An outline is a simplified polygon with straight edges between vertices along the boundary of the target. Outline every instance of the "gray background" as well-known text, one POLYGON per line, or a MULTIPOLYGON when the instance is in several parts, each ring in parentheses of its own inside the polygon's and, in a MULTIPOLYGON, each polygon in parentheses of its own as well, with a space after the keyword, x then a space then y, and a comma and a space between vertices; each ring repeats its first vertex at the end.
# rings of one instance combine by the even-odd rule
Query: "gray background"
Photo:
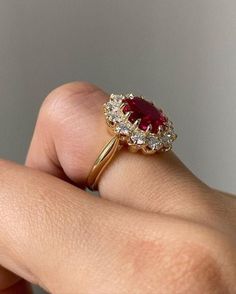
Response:
POLYGON ((144 0, 39 0, 0 0, 0 157, 23 162, 32 133, 38 109, 43 99, 50 90, 63 83, 74 80, 86 80, 97 84, 109 91, 116 92, 136 91, 150 97, 160 97, 159 102, 168 112, 176 124, 179 139, 175 146, 176 152, 191 170, 210 185, 231 192, 236 192, 236 82, 236 0, 230 0, 144 0))

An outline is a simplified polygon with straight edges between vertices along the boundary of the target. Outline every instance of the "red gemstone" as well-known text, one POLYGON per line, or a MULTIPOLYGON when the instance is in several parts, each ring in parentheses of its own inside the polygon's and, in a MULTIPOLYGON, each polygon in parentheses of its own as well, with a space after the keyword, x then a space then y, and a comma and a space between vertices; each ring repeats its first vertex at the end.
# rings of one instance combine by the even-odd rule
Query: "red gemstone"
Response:
POLYGON ((125 104, 123 111, 124 113, 131 112, 132 112, 130 116, 129 117, 129 122, 134 123, 137 119, 141 119, 139 126, 140 129, 145 131, 148 127, 150 124, 152 127, 152 133, 157 133, 158 129, 159 126, 163 126, 167 120, 167 118, 162 111, 162 110, 156 108, 153 103, 147 101, 142 98, 138 97, 134 97, 133 99, 127 98, 124 99, 125 104))

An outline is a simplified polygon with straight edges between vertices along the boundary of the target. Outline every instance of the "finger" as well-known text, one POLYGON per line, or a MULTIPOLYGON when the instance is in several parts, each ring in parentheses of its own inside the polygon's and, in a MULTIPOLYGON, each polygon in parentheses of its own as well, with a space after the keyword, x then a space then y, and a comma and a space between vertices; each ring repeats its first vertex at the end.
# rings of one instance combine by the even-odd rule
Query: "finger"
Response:
MULTIPOLYGON (((1 250, 0 263, 5 267, 33 283, 37 283, 50 293, 111 293, 115 290, 119 293, 140 293, 153 292, 167 281, 176 281, 176 272, 181 271, 186 262, 192 265, 183 271, 188 280, 190 269, 194 271, 194 282, 196 278, 195 269, 203 264, 208 273, 210 268, 211 275, 206 279, 211 279, 213 273, 219 276, 219 264, 224 265, 226 270, 224 274, 220 272, 223 281, 232 281, 235 273, 232 262, 234 255, 234 243, 219 231, 171 217, 162 216, 131 209, 97 197, 92 197, 84 191, 47 174, 11 163, 0 161, 0 238, 1 250), (191 259, 197 247, 197 259, 191 259), (210 256, 210 265, 204 261, 210 256)), ((175 283, 171 289, 177 289, 175 283)))
MULTIPOLYGON (((29 166, 46 171, 62 178, 67 178, 80 185, 84 185, 90 170, 105 144, 111 139, 111 135, 108 133, 102 110, 102 105, 108 98, 108 94, 95 86, 87 83, 72 83, 58 88, 47 97, 41 109, 26 163, 29 166)), ((100 196, 131 206, 143 209, 199 218, 199 214, 205 213, 209 218, 209 208, 214 206, 214 199, 208 197, 209 188, 194 176, 190 172, 173 153, 146 156, 139 154, 132 154, 123 149, 107 168, 99 182, 100 196)))
MULTIPOLYGON (((97 197, 92 197, 84 191, 47 174, 8 162, 0 161, 0 213, 1 217, 0 228, 0 240, 1 248, 0 263, 8 269, 34 284, 38 284, 53 293, 78 293, 78 289, 83 293, 94 293, 94 291, 86 291, 91 284, 108 288, 110 279, 115 280, 116 276, 120 271, 121 266, 119 256, 121 247, 126 244, 128 235, 139 239, 140 227, 143 235, 146 231, 144 225, 146 216, 138 211, 129 209, 97 197), (104 276, 107 280, 104 286, 104 276), (107 278, 109 272, 111 277, 107 278)), ((149 227, 152 231, 154 226, 149 227)))
POLYGON ((107 143, 110 138, 103 120, 101 105, 108 99, 102 90, 88 83, 80 82, 76 82, 65 85, 54 90, 45 100, 40 111, 26 161, 26 165, 52 174, 63 179, 71 180, 75 183, 81 184, 85 184, 90 166, 92 161, 96 159, 96 154, 100 153, 100 147, 107 143))

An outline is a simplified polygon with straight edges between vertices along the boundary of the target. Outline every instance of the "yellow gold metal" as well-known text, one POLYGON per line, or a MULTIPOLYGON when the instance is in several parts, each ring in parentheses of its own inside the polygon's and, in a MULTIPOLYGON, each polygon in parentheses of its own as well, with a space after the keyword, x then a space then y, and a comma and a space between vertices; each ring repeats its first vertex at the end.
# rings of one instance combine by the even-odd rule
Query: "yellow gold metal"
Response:
MULTIPOLYGON (((129 118, 132 113, 132 111, 124 113, 124 108, 127 104, 124 100, 125 97, 131 99, 135 98, 133 94, 119 95, 111 94, 108 102, 103 105, 103 110, 108 129, 112 136, 112 138, 103 149, 99 155, 87 179, 87 187, 91 190, 96 190, 97 188, 99 179, 104 170, 114 157, 117 152, 125 145, 129 151, 134 152, 141 151, 144 155, 149 155, 161 152, 166 152, 171 150, 173 141, 177 138, 177 136, 174 131, 173 123, 169 120, 158 127, 158 132, 154 134, 152 131, 152 125, 150 124, 145 131, 139 129, 141 119, 137 119, 135 122, 131 123, 129 118), (150 141, 154 139, 154 143, 150 141)), ((141 99, 145 99, 142 95, 141 99)))
POLYGON ((103 171, 109 163, 116 153, 117 151, 121 149, 122 145, 119 144, 120 140, 119 136, 117 135, 111 139, 103 149, 99 155, 88 177, 87 182, 87 187, 92 191, 96 190, 97 188, 98 181, 103 171))

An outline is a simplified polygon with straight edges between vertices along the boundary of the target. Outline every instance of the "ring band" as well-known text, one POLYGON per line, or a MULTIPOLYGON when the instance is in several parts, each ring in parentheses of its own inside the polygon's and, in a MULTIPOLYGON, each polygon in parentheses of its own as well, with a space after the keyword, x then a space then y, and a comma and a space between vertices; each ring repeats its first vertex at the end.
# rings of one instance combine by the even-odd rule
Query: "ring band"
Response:
POLYGON ((96 190, 98 185, 99 178, 107 166, 111 161, 117 152, 125 145, 132 153, 141 150, 143 154, 154 154, 158 152, 166 152, 172 149, 172 143, 177 137, 174 131, 173 123, 168 118, 162 109, 158 108, 151 102, 146 100, 141 96, 135 96, 132 94, 121 95, 123 94, 111 94, 109 101, 104 104, 104 113, 108 129, 112 134, 112 138, 103 149, 95 162, 93 167, 90 172, 87 181, 87 187, 91 190, 96 190))

